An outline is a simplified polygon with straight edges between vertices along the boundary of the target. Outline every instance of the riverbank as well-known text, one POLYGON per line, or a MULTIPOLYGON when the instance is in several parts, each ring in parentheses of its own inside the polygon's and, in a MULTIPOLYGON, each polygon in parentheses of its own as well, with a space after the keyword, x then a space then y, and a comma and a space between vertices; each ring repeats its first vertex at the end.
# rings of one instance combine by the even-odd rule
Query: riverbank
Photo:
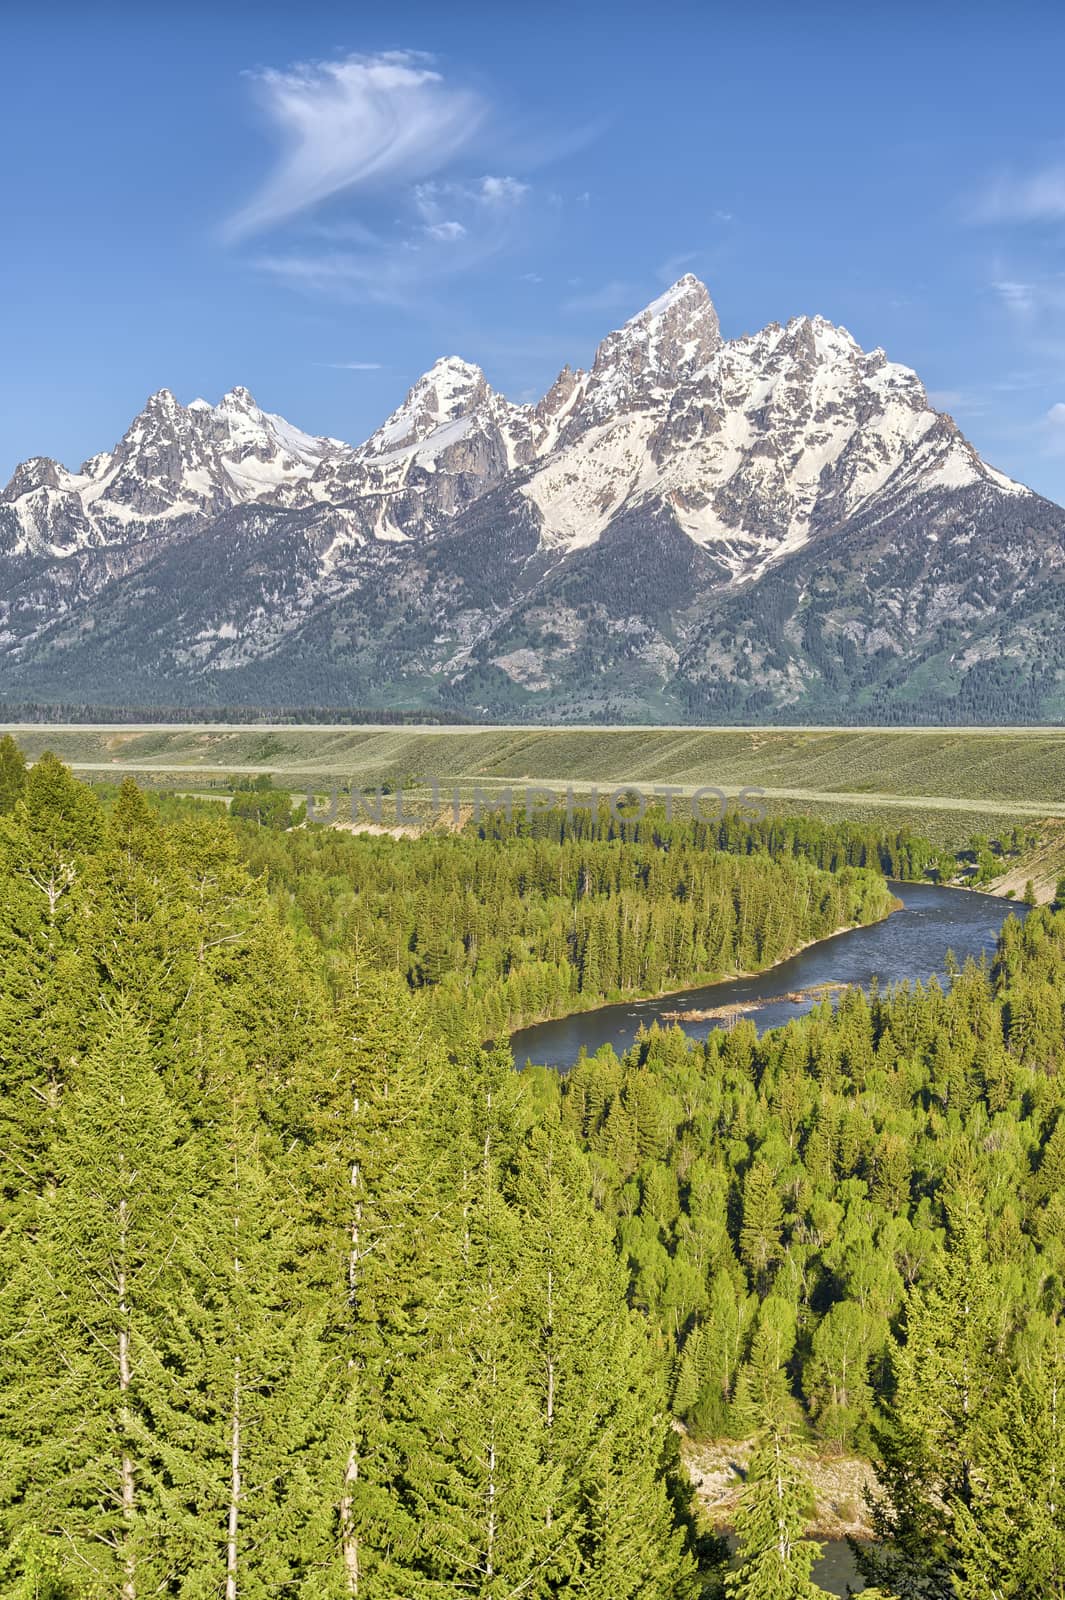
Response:
MULTIPOLYGON (((753 970, 696 974, 680 985, 666 989, 614 991, 606 996, 598 996, 589 1004, 578 1004, 557 1012, 548 1012, 528 1018, 512 1030, 511 1039, 530 1029, 579 1017, 594 1019, 596 1013, 608 1011, 616 1007, 644 1002, 667 1001, 676 995, 685 995, 695 990, 729 983, 766 977, 806 952, 816 948, 843 934, 876 926, 904 907, 904 903, 897 895, 891 894, 889 906, 882 915, 864 923, 842 925, 814 939, 803 942, 784 953, 771 963, 753 970)), ((682 1019, 679 1014, 664 1013, 672 1021, 682 1019)), ((818 985, 817 987, 846 987, 846 985, 818 985)))
POLYGON ((1055 902, 1057 886, 1065 875, 1065 822, 1049 819, 1043 822, 1036 844, 1028 850, 999 877, 982 887, 984 892, 1006 899, 1021 899, 1029 882, 1033 885, 1037 905, 1046 905, 1055 902))
MULTIPOLYGON (((830 1540, 853 1538, 864 1540, 873 1537, 866 1495, 876 1486, 872 1465, 861 1457, 820 1453, 802 1461, 814 1488, 814 1509, 807 1531, 812 1536, 830 1540)), ((681 1454, 700 1507, 709 1523, 719 1532, 730 1532, 755 1443, 754 1439, 698 1442, 682 1432, 681 1454)))
POLYGON ((748 1017, 759 1033, 784 1025, 810 1011, 826 985, 885 990, 900 982, 926 983, 935 975, 948 983, 948 952, 953 952, 958 965, 992 956, 1004 920, 1011 912, 1022 916, 1025 908, 985 894, 931 884, 894 882, 887 886, 902 906, 877 920, 809 943, 803 950, 753 976, 745 976, 648 999, 630 998, 519 1029, 511 1037, 511 1049, 519 1066, 529 1061, 567 1072, 582 1052, 591 1055, 607 1044, 620 1056, 650 1027, 679 1027, 696 1041, 729 1022, 720 1020, 723 1008, 736 1008, 736 1014, 748 1017), (704 1018, 680 1021, 678 1013, 711 1013, 704 1018))

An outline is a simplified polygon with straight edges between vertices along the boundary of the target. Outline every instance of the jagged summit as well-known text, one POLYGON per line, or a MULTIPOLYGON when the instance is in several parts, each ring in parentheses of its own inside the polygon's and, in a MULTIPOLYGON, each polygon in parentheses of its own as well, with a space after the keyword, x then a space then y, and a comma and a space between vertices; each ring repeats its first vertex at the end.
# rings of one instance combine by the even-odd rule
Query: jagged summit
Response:
POLYGON ((643 407, 702 371, 722 343, 717 314, 705 284, 689 273, 604 339, 598 348, 578 411, 566 437, 571 440, 580 429, 604 421, 613 414, 635 407, 643 407))
POLYGON ((364 447, 364 453, 380 455, 407 448, 426 438, 441 425, 458 421, 472 413, 489 392, 487 381, 481 368, 456 356, 448 356, 437 360, 412 386, 403 402, 371 437, 364 447))
POLYGON ((814 702, 831 715, 834 695, 901 695, 912 671, 936 682, 1004 669, 1002 661, 1055 660, 1065 584, 1065 514, 987 465, 949 417, 935 411, 917 375, 822 316, 801 316, 725 341, 708 288, 688 273, 602 340, 588 371, 565 367, 537 405, 516 405, 494 390, 480 367, 454 354, 437 360, 361 446, 309 435, 261 406, 243 386, 183 406, 168 388, 150 397, 120 441, 73 472, 44 456, 22 463, 0 497, 0 671, 30 699, 47 672, 75 672, 111 639, 137 638, 140 654, 126 699, 156 675, 161 699, 177 703, 183 682, 214 674, 212 693, 224 699, 235 682, 270 685, 274 702, 315 698, 295 691, 308 660, 370 702, 380 693, 441 697, 506 714, 508 705, 555 707, 563 684, 574 708, 625 711, 598 682, 622 682, 633 704, 722 712, 814 702))
POLYGON ((215 406, 200 397, 184 407, 167 387, 152 393, 115 447, 89 458, 76 473, 45 457, 19 467, 0 499, 13 507, 20 529, 10 548, 59 555, 80 547, 125 543, 140 538, 161 520, 186 526, 188 519, 218 514, 231 505, 272 497, 285 483, 310 477, 325 457, 347 449, 336 441, 309 436, 274 414, 263 412, 247 389, 236 385, 215 406))
POLYGON ((901 470, 919 470, 927 480, 961 486, 983 480, 1012 493, 1020 488, 985 466, 949 420, 938 423, 917 374, 859 346, 850 333, 821 316, 799 316, 739 339, 724 342, 710 291, 689 272, 602 340, 589 372, 565 368, 536 407, 514 405, 491 388, 481 367, 455 354, 440 358, 412 385, 403 401, 361 447, 312 436, 260 407, 246 386, 234 385, 215 405, 199 397, 184 407, 167 387, 154 392, 113 450, 91 457, 76 474, 41 456, 20 466, 1 497, 14 511, 26 549, 127 542, 145 522, 216 515, 228 506, 258 501, 286 506, 365 503, 357 537, 415 538, 440 526, 516 469, 527 473, 521 492, 537 508, 545 545, 577 548, 595 541, 623 505, 644 505, 664 494, 680 527, 701 546, 717 545, 737 578, 807 540, 828 508, 845 517, 901 470))
POLYGON ((682 302, 691 302, 701 305, 711 305, 710 295, 707 286, 694 274, 689 272, 684 274, 639 312, 628 320, 633 322, 645 317, 658 317, 682 302))
POLYGON ((258 406, 254 398, 246 387, 237 385, 223 395, 217 409, 232 409, 250 411, 258 411, 258 406))

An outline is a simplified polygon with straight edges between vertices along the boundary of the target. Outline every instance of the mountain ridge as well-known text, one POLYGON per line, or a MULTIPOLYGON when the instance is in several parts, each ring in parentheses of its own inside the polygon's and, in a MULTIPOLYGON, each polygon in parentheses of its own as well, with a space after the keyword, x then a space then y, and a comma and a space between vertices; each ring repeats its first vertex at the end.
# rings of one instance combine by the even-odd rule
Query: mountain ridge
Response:
POLYGON ((456 355, 439 359, 361 445, 310 435, 259 407, 245 388, 183 407, 167 389, 152 396, 115 447, 87 460, 77 474, 43 456, 21 464, 0 496, 0 694, 12 699, 70 699, 74 682, 102 704, 137 687, 160 703, 418 704, 533 720, 586 715, 641 720, 675 716, 896 719, 907 710, 948 720, 983 698, 989 715, 1057 717, 1065 707, 1061 613, 1065 512, 984 462, 948 414, 934 409, 917 375, 821 317, 801 317, 725 340, 708 289, 690 273, 601 341, 588 370, 566 368, 537 404, 515 404, 493 389, 480 368, 456 355))

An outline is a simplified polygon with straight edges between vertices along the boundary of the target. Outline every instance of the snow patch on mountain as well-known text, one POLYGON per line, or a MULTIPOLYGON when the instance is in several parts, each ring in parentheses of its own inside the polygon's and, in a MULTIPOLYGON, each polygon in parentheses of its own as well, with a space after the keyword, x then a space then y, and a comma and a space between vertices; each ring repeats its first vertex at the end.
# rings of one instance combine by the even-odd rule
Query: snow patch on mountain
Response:
POLYGON ((214 406, 200 397, 183 407, 167 388, 152 396, 113 449, 89 458, 76 473, 44 457, 21 464, 0 498, 0 547, 7 555, 59 559, 77 551, 186 536, 243 505, 313 519, 318 578, 331 583, 355 551, 420 544, 460 526, 463 515, 492 490, 510 488, 507 504, 531 508, 543 549, 553 561, 595 545, 617 517, 665 510, 691 543, 711 554, 724 583, 748 582, 824 533, 859 515, 876 521, 924 498, 984 486, 992 495, 1021 496, 1031 492, 985 464, 948 417, 933 410, 917 375, 820 316, 799 317, 726 342, 707 288, 689 273, 602 341, 588 372, 565 368, 537 406, 516 405, 491 388, 481 368, 454 355, 437 361, 361 447, 305 433, 282 417, 262 410, 247 389, 235 386, 214 406))

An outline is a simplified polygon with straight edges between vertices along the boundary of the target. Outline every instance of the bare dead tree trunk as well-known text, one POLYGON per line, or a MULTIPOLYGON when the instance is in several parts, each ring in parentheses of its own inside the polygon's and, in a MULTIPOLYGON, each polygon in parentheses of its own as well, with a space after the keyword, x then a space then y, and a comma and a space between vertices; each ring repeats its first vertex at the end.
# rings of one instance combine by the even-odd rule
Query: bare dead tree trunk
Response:
MULTIPOLYGON (((353 1600, 358 1596, 360 1583, 360 1560, 358 1536, 354 1516, 354 1487, 358 1481, 359 1465, 357 1443, 352 1439, 345 1465, 343 1493, 340 1505, 342 1556, 348 1592, 353 1600)), ((348 1292, 349 1306, 353 1315, 356 1311, 358 1290, 358 1265, 360 1260, 362 1207, 358 1194, 360 1179, 360 1167, 356 1159, 351 1165, 350 1182, 353 1197, 348 1268, 348 1292)), ((360 1103, 356 1096, 353 1105, 355 1116, 359 1115, 360 1103)), ((355 1366, 351 1361, 349 1370, 355 1366)))
POLYGON ((129 1312, 127 1301, 128 1208, 126 1198, 119 1201, 119 1236, 117 1286, 119 1313, 118 1342, 118 1363, 119 1387, 122 1400, 120 1416, 123 1433, 123 1444, 120 1468, 120 1502, 124 1528, 125 1555, 123 1565, 122 1600, 136 1600, 136 1562, 131 1546, 132 1527, 135 1513, 135 1488, 134 1465, 127 1445, 130 1429, 128 1401, 131 1379, 129 1312))
POLYGON ((356 1444, 352 1443, 346 1462, 344 1480, 344 1494, 340 1505, 342 1544, 342 1555, 348 1592, 354 1599, 359 1595, 360 1577, 360 1558, 358 1537, 354 1521, 353 1492, 358 1479, 358 1456, 356 1444))
POLYGON ((234 1378, 231 1413, 231 1476, 227 1526, 225 1600, 237 1600, 239 1510, 242 1489, 241 1462, 241 1377, 240 1356, 236 1355, 234 1365, 234 1378))
MULTIPOLYGON (((238 1568, 238 1540, 242 1485, 241 1423, 242 1419, 242 1372, 238 1341, 238 1350, 234 1357, 233 1382, 230 1422, 230 1491, 227 1521, 225 1600, 237 1600, 238 1568)), ((240 1209, 234 1215, 233 1265, 234 1287, 238 1286, 241 1270, 239 1247, 240 1209)), ((239 1169, 234 1151, 234 1175, 239 1207, 239 1169)), ((240 1325, 238 1308, 237 1336, 239 1341, 240 1325)))
MULTIPOLYGON (((486 1547, 485 1569, 487 1578, 491 1580, 494 1575, 494 1550, 496 1531, 496 1464, 495 1429, 493 1418, 488 1455, 487 1510, 486 1547)), ((493 1378, 496 1372, 493 1364, 493 1378)))

